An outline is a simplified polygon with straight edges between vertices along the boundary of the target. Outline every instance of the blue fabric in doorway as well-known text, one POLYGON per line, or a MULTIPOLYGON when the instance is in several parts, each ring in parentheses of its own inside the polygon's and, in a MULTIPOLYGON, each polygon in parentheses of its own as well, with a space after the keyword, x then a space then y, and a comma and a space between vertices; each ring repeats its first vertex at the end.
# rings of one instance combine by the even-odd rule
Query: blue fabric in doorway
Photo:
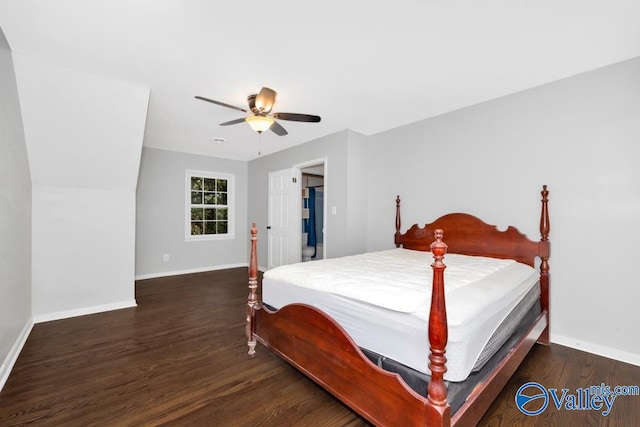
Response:
POLYGON ((315 257, 317 252, 316 220, 315 209, 315 195, 316 191, 315 188, 309 188, 309 198, 307 199, 308 203, 307 207, 309 211, 309 217, 307 221, 306 220, 305 232, 308 233, 308 241, 307 246, 314 246, 314 252, 313 257, 315 257))

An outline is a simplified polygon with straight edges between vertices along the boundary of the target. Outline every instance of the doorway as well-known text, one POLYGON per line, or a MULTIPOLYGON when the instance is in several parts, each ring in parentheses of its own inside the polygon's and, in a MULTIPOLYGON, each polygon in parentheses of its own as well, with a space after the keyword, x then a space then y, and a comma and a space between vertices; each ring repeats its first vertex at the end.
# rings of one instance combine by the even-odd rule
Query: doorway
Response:
POLYGON ((320 164, 301 168, 301 204, 302 208, 301 215, 301 254, 303 262, 324 259, 324 241, 325 217, 324 213, 325 189, 325 172, 324 163, 320 164))

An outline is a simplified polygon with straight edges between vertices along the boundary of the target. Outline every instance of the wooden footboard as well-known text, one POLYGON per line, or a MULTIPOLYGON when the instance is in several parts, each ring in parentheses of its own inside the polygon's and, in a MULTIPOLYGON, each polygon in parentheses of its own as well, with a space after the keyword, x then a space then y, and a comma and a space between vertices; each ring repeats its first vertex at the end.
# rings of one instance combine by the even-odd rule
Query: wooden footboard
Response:
POLYGON ((440 411, 426 399, 410 389, 398 375, 387 372, 370 362, 348 335, 338 324, 323 312, 307 305, 299 304, 290 304, 275 312, 271 312, 263 307, 257 310, 257 322, 256 337, 262 343, 312 379, 351 408, 376 425, 387 426, 410 426, 425 425, 444 426, 449 425, 449 411, 440 411), (424 425, 425 419, 432 420, 424 425))
POLYGON ((447 390, 442 377, 446 369, 445 347, 447 339, 446 314, 444 303, 443 257, 446 250, 441 231, 434 243, 434 286, 430 325, 431 354, 429 367, 432 371, 432 380, 429 384, 426 398, 418 394, 408 387, 398 374, 388 372, 369 361, 345 330, 324 312, 306 304, 290 304, 274 312, 257 304, 257 262, 253 259, 256 250, 257 230, 254 223, 251 232, 251 260, 249 270, 249 295, 247 309, 247 333, 250 356, 255 353, 256 339, 272 350, 361 415, 376 425, 385 426, 449 426, 451 417, 449 405, 446 398, 447 390))

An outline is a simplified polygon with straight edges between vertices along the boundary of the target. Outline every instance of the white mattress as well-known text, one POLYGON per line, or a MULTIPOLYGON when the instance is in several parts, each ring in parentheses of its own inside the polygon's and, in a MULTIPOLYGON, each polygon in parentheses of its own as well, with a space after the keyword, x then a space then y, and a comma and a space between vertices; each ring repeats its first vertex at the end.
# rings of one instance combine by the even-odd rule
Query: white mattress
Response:
MULTIPOLYGON (((430 303, 433 258, 431 253, 401 249, 388 250, 334 259, 321 260, 278 267, 266 272, 263 279, 263 301, 276 309, 291 303, 306 303, 325 311, 344 328, 359 346, 393 359, 423 373, 428 373, 428 318, 430 303)), ((453 254, 446 254, 445 259, 445 294, 449 332, 446 381, 461 381, 466 379, 487 342, 500 323, 530 289, 538 282, 539 276, 535 269, 515 261, 453 254)))

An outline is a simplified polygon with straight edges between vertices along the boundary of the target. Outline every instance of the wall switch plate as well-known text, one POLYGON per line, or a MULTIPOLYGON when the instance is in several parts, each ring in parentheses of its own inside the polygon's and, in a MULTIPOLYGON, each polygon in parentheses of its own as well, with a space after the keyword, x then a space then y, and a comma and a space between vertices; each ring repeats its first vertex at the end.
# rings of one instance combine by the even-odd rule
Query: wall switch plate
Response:
POLYGON ((336 206, 332 206, 331 209, 331 215, 336 215, 337 213, 337 208, 336 206))
POLYGON ((168 254, 164 254, 163 256, 163 260, 164 262, 168 262, 170 259, 170 255, 168 254))

